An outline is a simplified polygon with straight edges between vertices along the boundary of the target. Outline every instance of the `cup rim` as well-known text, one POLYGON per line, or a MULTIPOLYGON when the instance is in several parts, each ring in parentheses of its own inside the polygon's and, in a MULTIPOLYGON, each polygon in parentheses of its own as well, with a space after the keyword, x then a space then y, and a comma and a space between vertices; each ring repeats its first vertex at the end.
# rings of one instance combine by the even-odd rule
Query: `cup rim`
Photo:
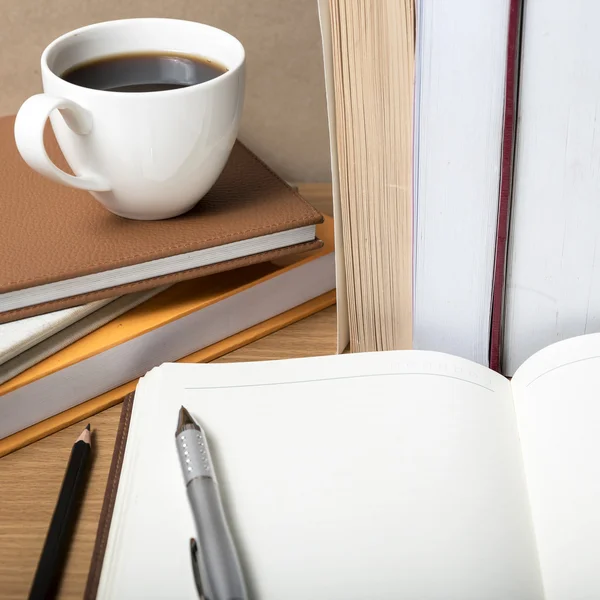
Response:
POLYGON ((124 99, 131 98, 151 97, 182 94, 201 88, 205 89, 218 85, 224 80, 234 76, 245 65, 245 49, 241 42, 233 35, 221 29, 204 23, 182 19, 154 17, 116 19, 89 24, 65 33, 56 38, 46 46, 41 55, 41 69, 44 74, 60 80, 61 84, 79 90, 83 90, 96 94, 106 94, 124 99), (197 26, 203 29, 210 29, 230 39, 239 48, 240 56, 236 63, 225 72, 211 80, 176 89, 142 92, 137 92, 133 94, 126 94, 112 90, 103 90, 88 88, 69 82, 53 71, 48 64, 48 56, 61 44, 66 40, 93 30, 108 27, 143 22, 164 22, 179 23, 197 26))

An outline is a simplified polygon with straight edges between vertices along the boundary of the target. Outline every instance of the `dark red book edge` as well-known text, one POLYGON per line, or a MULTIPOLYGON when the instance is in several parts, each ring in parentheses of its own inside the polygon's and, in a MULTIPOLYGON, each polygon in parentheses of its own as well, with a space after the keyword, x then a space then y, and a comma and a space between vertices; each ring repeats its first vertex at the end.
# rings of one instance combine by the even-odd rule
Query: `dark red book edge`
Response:
POLYGON ((522 31, 522 17, 524 0, 510 0, 505 85, 505 99, 500 180, 496 246, 493 279, 490 335, 489 364, 491 369, 500 372, 502 368, 502 357, 506 264, 510 219, 517 120, 520 58, 522 31))

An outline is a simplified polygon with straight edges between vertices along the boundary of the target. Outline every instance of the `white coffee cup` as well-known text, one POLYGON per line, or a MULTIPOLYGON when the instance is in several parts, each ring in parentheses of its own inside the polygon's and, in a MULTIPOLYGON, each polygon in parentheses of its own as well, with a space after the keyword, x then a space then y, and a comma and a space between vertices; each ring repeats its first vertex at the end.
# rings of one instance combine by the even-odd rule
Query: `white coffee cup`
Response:
POLYGON ((15 139, 20 154, 30 167, 56 182, 88 191, 110 211, 123 217, 146 220, 170 218, 188 211, 209 191, 224 168, 237 136, 243 103, 245 80, 245 53, 242 44, 230 34, 207 25, 174 19, 142 18, 105 22, 84 27, 59 37, 44 50, 41 60, 43 92, 26 100, 19 110, 15 124, 15 139), (220 63, 228 71, 211 80, 184 88, 162 91, 131 93, 90 89, 67 82, 60 76, 73 67, 97 58, 145 51, 177 53, 202 57, 220 63), (48 117, 62 152, 75 175, 71 175, 58 168, 49 158, 43 144, 43 130, 48 117))

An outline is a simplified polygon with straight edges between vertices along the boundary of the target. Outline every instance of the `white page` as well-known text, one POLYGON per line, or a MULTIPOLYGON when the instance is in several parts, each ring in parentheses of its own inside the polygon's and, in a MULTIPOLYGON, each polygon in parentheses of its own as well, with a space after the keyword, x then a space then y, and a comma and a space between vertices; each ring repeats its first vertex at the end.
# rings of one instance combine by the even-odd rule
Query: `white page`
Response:
POLYGON ((600 597, 600 570, 597 558, 600 539, 600 333, 571 339, 553 345, 532 356, 516 373, 512 382, 533 519, 545 592, 547 600, 591 599, 600 597))
POLYGON ((252 598, 263 600, 401 600, 484 600, 488 598, 539 599, 542 595, 510 388, 505 379, 473 363, 439 354, 407 351, 231 365, 163 365, 146 376, 138 389, 98 598, 196 598, 189 556, 189 539, 195 532, 175 448, 174 432, 181 403, 205 426, 252 598))

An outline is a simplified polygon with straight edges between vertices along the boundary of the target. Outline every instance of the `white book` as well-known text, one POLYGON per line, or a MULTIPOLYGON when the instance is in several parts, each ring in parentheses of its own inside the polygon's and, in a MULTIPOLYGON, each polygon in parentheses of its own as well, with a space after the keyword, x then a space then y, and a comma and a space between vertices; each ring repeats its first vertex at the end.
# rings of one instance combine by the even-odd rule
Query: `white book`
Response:
POLYGON ((600 19, 600 4, 595 0, 573 0, 566 4, 557 0, 525 2, 521 72, 511 225, 507 272, 503 372, 509 377, 527 357, 552 342, 582 334, 600 331, 600 39, 595 25, 600 19))
POLYGON ((89 304, 29 318, 0 325, 0 384, 4 383, 55 353, 149 299, 170 286, 160 286, 160 287, 105 300, 96 301, 89 304))
POLYGON ((544 349, 526 362, 511 381, 478 364, 439 352, 395 351, 252 363, 210 364, 165 364, 150 371, 137 386, 121 470, 99 582, 97 598, 197 599, 188 540, 196 536, 174 438, 180 407, 185 406, 205 430, 221 492, 251 597, 257 600, 396 600, 400 599, 457 600, 569 600, 600 597, 597 549, 600 544, 600 440, 599 433, 600 334, 567 340, 544 349))
POLYGON ((413 348, 446 352, 488 365, 493 276, 499 196, 509 16, 509 0, 457 0, 450 2, 417 0, 414 156, 414 275, 413 348))
POLYGON ((83 305, 22 319, 17 321, 0 324, 0 365, 1 365, 58 332, 111 302, 114 298, 104 299, 83 305))

